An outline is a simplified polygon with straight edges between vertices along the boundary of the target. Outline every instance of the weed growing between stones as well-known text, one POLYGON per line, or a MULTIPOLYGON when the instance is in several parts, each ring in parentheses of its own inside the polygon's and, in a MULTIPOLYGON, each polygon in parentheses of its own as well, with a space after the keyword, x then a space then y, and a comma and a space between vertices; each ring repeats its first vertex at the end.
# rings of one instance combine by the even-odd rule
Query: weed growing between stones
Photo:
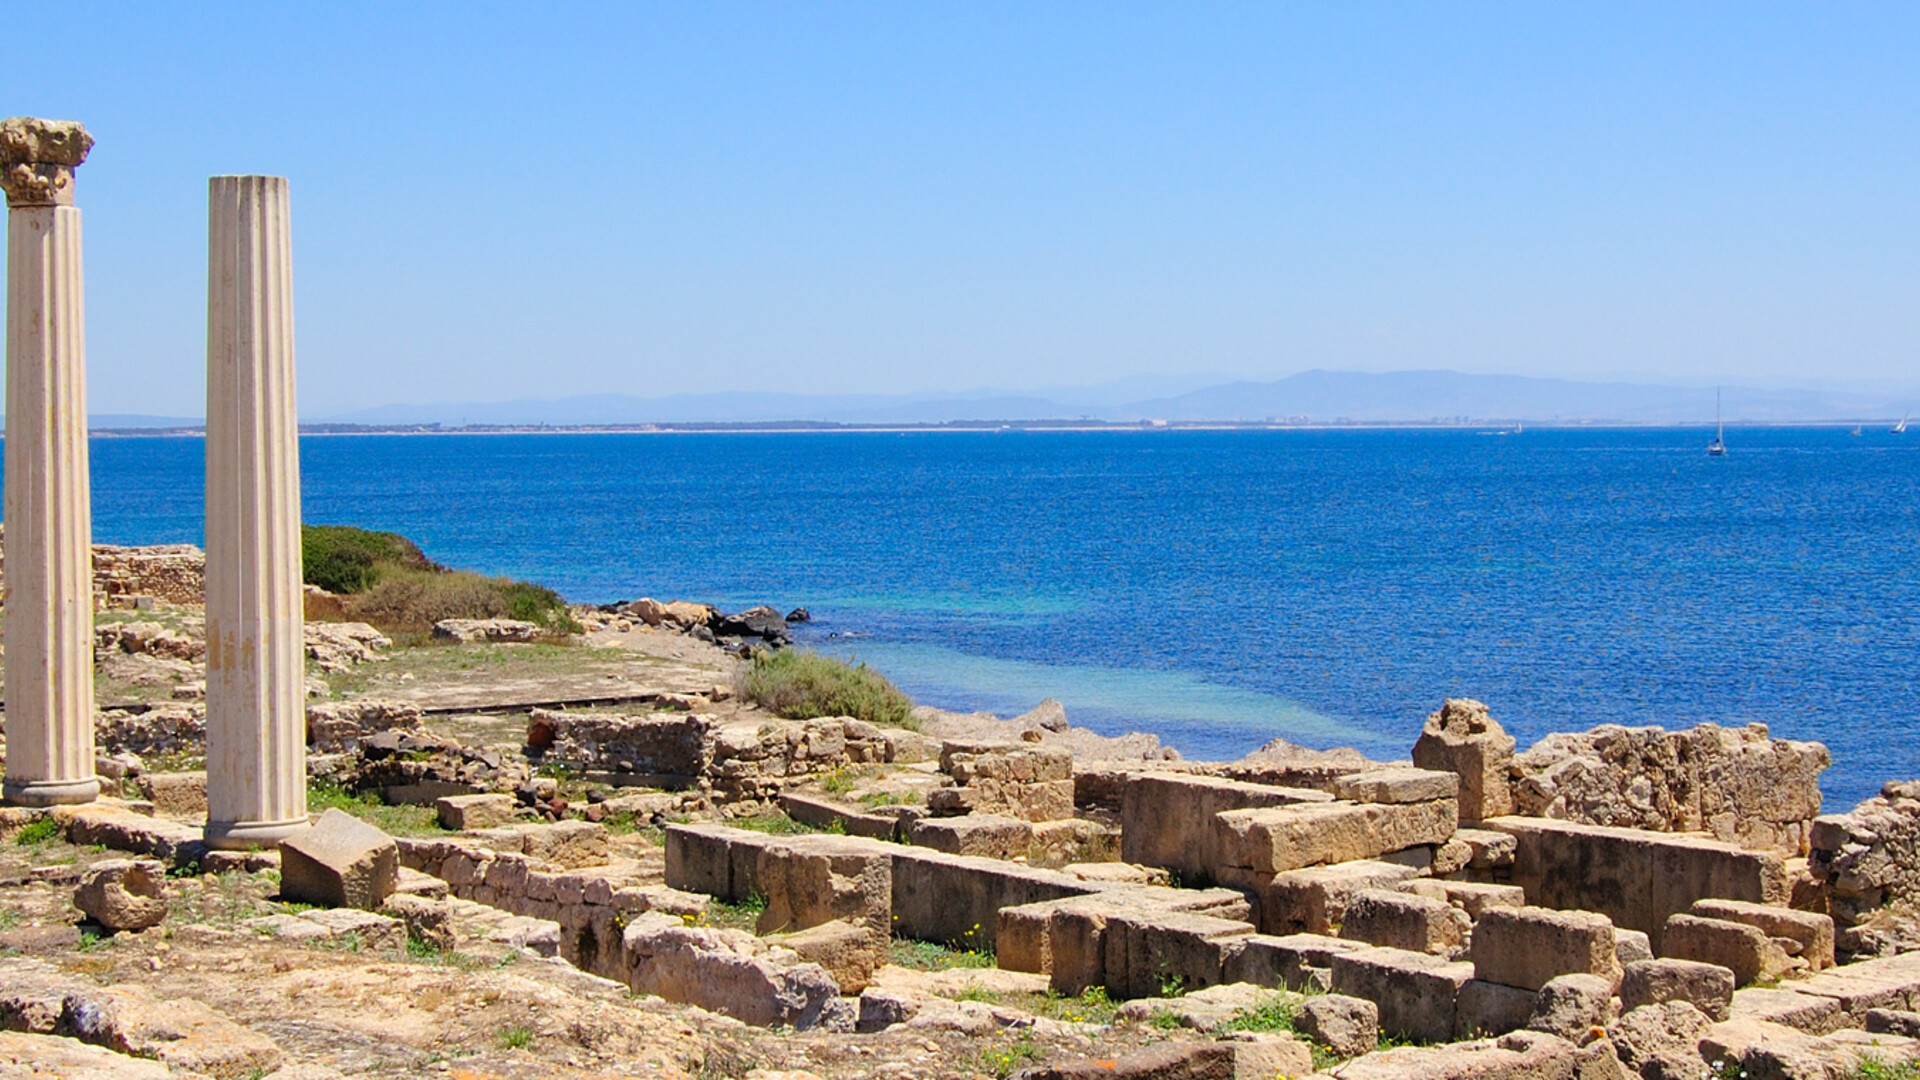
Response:
POLYGON ((992 952, 975 949, 956 949, 944 944, 896 937, 890 945, 890 961, 896 965, 922 971, 938 971, 959 968, 987 968, 995 965, 992 952))
POLYGON ((524 1025, 514 1025, 500 1032, 499 1041, 502 1048, 510 1050, 525 1049, 531 1046, 535 1035, 530 1028, 524 1025))
POLYGON ((440 827, 435 811, 430 807, 405 805, 388 806, 374 792, 354 793, 329 780, 322 779, 310 783, 308 793, 308 811, 317 814, 328 809, 339 809, 372 824, 391 835, 402 836, 444 835, 446 831, 440 827))
POLYGON ((21 828, 14 837, 14 843, 19 846, 38 847, 58 838, 60 834, 59 823, 50 816, 38 819, 21 828))
POLYGON ((1030 1031, 1023 1031, 1018 1038, 1007 1044, 989 1047, 981 1051, 978 1056, 978 1071, 1002 1080, 1018 1069, 1041 1060, 1042 1053, 1030 1031))
POLYGON ((759 915, 768 907, 768 898, 764 895, 755 891, 740 901, 724 901, 716 898, 710 901, 704 914, 695 920, 697 924, 727 929, 740 929, 752 932, 756 930, 759 915))
POLYGON ((1920 1063, 1910 1062, 1890 1062, 1871 1054, 1863 1056, 1851 1075, 1850 1080, 1920 1080, 1920 1063))
POLYGON ((844 825, 837 821, 833 824, 839 828, 814 826, 794 820, 783 813, 773 812, 734 819, 726 823, 735 827, 775 835, 797 835, 836 832, 844 833, 844 825))

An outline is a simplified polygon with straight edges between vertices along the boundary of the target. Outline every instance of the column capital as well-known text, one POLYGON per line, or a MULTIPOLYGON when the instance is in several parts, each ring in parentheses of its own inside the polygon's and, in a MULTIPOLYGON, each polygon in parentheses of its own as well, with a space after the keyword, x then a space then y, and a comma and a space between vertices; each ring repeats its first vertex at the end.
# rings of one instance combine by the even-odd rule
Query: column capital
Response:
POLYGON ((73 170, 84 162, 95 141, 80 122, 14 117, 0 122, 0 183, 10 207, 73 205, 73 170))

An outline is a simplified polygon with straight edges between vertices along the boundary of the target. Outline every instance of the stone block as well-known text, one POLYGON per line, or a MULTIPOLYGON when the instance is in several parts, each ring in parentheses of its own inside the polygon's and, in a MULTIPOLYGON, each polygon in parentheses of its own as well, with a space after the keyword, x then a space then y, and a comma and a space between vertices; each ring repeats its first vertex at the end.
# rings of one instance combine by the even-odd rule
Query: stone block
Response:
POLYGON ((819 965, 832 977, 843 995, 858 995, 867 987, 875 971, 888 962, 890 939, 880 930, 865 923, 838 920, 819 924, 796 932, 768 937, 769 942, 792 949, 802 961, 819 965))
POLYGON ((1121 829, 1122 859, 1127 862, 1172 869, 1189 881, 1215 880, 1220 867, 1227 865, 1215 826, 1214 815, 1226 811, 1332 801, 1324 792, 1234 781, 1192 774, 1144 773, 1126 775, 1121 798, 1121 829))
POLYGON ((1577 973, 1598 975, 1616 984, 1620 974, 1615 952, 1612 923, 1603 914, 1581 911, 1557 911, 1539 907, 1487 909, 1472 930, 1471 953, 1476 978, 1537 992, 1549 980, 1559 975, 1577 973))
POLYGON ((1700 1039, 1713 1022, 1685 1001, 1672 1001, 1627 1011, 1607 1029, 1608 1040, 1612 1042, 1620 1060, 1631 1073, 1647 1080, 1693 1080, 1710 1075, 1698 1047, 1700 1039))
POLYGON ((1256 896, 1256 921, 1262 933, 1281 935, 1301 933, 1330 934, 1343 921, 1347 907, 1355 893, 1369 889, 1390 889, 1417 876, 1417 872, 1411 868, 1373 860, 1361 860, 1348 863, 1291 871, 1270 876, 1250 875, 1245 885, 1256 896))
POLYGON ((1782 948, 1761 929, 1750 925, 1677 913, 1669 919, 1662 937, 1661 956, 1718 965, 1731 970, 1738 985, 1775 979, 1788 970, 1788 957, 1782 948))
POLYGON ((182 867, 202 861, 209 854, 200 828, 176 821, 133 813, 116 807, 91 804, 85 806, 54 808, 54 819, 63 822, 67 842, 80 846, 97 845, 128 853, 151 856, 173 867, 182 867))
POLYGON ((175 995, 162 998, 136 986, 111 986, 74 991, 65 998, 57 1033, 133 1056, 157 1060, 175 1072, 225 1076, 259 1075, 279 1067, 285 1055, 272 1040, 218 1014, 199 1001, 175 995))
POLYGON ((171 1080, 175 1075, 165 1064, 126 1056, 103 1047, 90 1045, 68 1037, 7 1030, 0 1032, 0 1076, 56 1080, 71 1078, 90 1080, 171 1080))
POLYGON ((1008 1080, 1240 1080, 1233 1045, 1226 1042, 1166 1042, 1112 1058, 1093 1059, 1026 1068, 1009 1074, 1008 1080))
POLYGON ((1421 953, 1378 947, 1331 955, 1331 987, 1335 992, 1372 1001, 1379 1008, 1379 1023, 1385 1032, 1417 1041, 1444 1042, 1455 1037, 1455 1001, 1461 987, 1473 978, 1473 965, 1421 953))
POLYGON ((1408 890, 1416 894, 1445 902, 1465 913, 1469 919, 1476 920, 1485 910, 1495 907, 1517 908, 1526 906, 1525 891, 1517 886, 1436 879, 1413 879, 1405 885, 1408 890))
POLYGON ((907 826, 906 836, 908 843, 946 853, 1009 860, 1026 854, 1033 841, 1033 827, 1027 821, 990 814, 970 814, 962 817, 930 817, 917 819, 907 826))
POLYGON ((207 813, 206 772, 202 770, 189 772, 151 773, 139 777, 137 783, 143 797, 153 803, 156 813, 179 817, 202 817, 207 813))
POLYGON ((1524 1024, 1528 1029, 1546 1032, 1574 1042, 1581 1042, 1591 1030, 1604 1027, 1615 1019, 1613 1008, 1613 987, 1609 981, 1594 975, 1569 974, 1551 980, 1538 992, 1531 1017, 1524 1024))
POLYGON ((1448 699, 1439 710, 1429 716, 1411 754, 1414 765, 1422 769, 1446 771, 1459 776, 1459 807, 1462 821, 1480 821, 1512 813, 1513 803, 1508 774, 1516 743, 1489 714, 1484 705, 1471 699, 1448 699))
POLYGON ((1456 996, 1453 1038, 1457 1040, 1480 1038, 1502 1035, 1525 1027, 1535 1012, 1538 1002, 1537 993, 1518 988, 1475 979, 1462 984, 1456 996))
POLYGON ((897 817, 880 814, 865 813, 856 808, 838 803, 829 799, 795 793, 784 793, 780 798, 781 807, 794 821, 826 829, 837 824, 848 835, 883 840, 895 840, 901 823, 897 817))
POLYGON ((1837 999, 1816 994, 1805 994, 1794 990, 1751 987, 1732 991, 1728 1020, 1760 1020, 1779 1024, 1814 1034, 1826 1034, 1862 1020, 1847 1014, 1837 999))
POLYGON ((1103 945, 1103 983, 1114 998, 1152 997, 1216 986, 1222 982, 1227 943, 1250 935, 1254 928, 1246 923, 1193 914, 1115 909, 1107 917, 1103 945))
POLYGON ((1370 947, 1365 943, 1305 933, 1285 936, 1254 934, 1231 942, 1223 963, 1223 978, 1228 982, 1241 982, 1300 991, 1308 985, 1311 970, 1325 971, 1330 969, 1332 956, 1337 953, 1358 951, 1370 947))
POLYGON ((1794 982, 1794 988, 1805 994, 1832 998, 1853 1027, 1862 1022, 1867 1011, 1874 1008, 1910 1008, 1920 1003, 1920 953, 1905 953, 1837 967, 1794 982))
POLYGON ((1895 1035, 1907 1038, 1920 1038, 1920 1013, 1899 1010, 1881 1009, 1872 1009, 1867 1012, 1864 1024, 1864 1030, 1870 1033, 1878 1033, 1895 1035))
POLYGON ((310 827, 280 842, 282 899, 328 907, 378 908, 398 884, 398 851, 394 840, 382 831, 342 811, 330 808, 310 827))
POLYGON ((703 824, 676 824, 667 826, 665 840, 665 862, 666 884, 676 889, 707 894, 731 902, 741 901, 758 890, 755 878, 759 849, 772 841, 766 835, 726 826, 703 824))
POLYGON ((1313 1070, 1312 1048, 1304 1041, 1290 1034, 1272 1033, 1235 1032, 1225 1036, 1224 1043, 1233 1052, 1233 1080, 1273 1080, 1277 1077, 1303 1076, 1313 1070))
POLYGON ((1513 866, 1517 847, 1517 839, 1511 834, 1485 829, 1463 827, 1456 830, 1454 839, 1469 845, 1468 869, 1485 873, 1513 866))
POLYGON ((501 793, 444 796, 435 800, 434 806, 439 824, 443 828, 455 831, 490 828, 511 824, 516 817, 517 803, 512 795, 501 793))
POLYGON ((1695 901, 1690 914, 1758 927, 1770 937, 1793 943, 1787 952, 1806 961, 1810 969, 1817 971, 1832 967, 1835 962, 1835 926, 1832 917, 1825 914, 1741 901, 1709 898, 1695 901))
POLYGON ((387 898, 381 910, 383 914, 399 920, 404 925, 407 940, 419 942, 442 952, 452 952, 458 943, 452 916, 452 905, 443 899, 435 899, 403 892, 397 892, 387 898))
POLYGON ((1622 1008, 1626 1011, 1674 1000, 1686 1001, 1715 1022, 1729 1019, 1735 984, 1735 973, 1724 966, 1687 960, 1667 958, 1645 960, 1626 965, 1618 990, 1622 1008))
POLYGON ((1390 767, 1345 775, 1334 780, 1331 792, 1337 799, 1366 803, 1406 804, 1456 798, 1459 791, 1459 776, 1449 771, 1437 771, 1418 768, 1390 767))
POLYGON ((832 1022, 842 1009, 837 985, 820 965, 802 962, 792 950, 769 944, 746 932, 687 926, 678 918, 649 912, 634 919, 623 930, 622 949, 632 991, 719 1012, 755 1026, 785 1025, 801 1031, 832 1022))
POLYGON ((105 859, 88 867, 82 884, 75 893, 74 904, 94 923, 113 931, 138 931, 157 925, 167 917, 169 907, 166 895, 166 868, 157 859, 105 859))
POLYGON ((1348 905, 1340 931, 1341 938, 1377 945, 1443 955, 1449 954, 1462 943, 1471 924, 1465 913, 1443 901, 1407 893, 1379 890, 1364 890, 1354 896, 1348 905))
POLYGON ((517 825, 515 829, 522 836, 522 850, 529 858, 566 868, 574 868, 603 865, 607 862, 609 848, 605 827, 597 823, 574 820, 563 820, 555 822, 517 825))
POLYGON ((1117 830, 1087 819, 1069 817, 1033 823, 1030 846, 1025 854, 1030 866, 1059 868, 1078 863, 1083 869, 1073 875, 1088 880, 1109 880, 1088 872, 1087 868, 1105 866, 1145 872, 1114 861, 1119 858, 1120 835, 1117 830))
POLYGON ((820 835, 784 839, 760 849, 756 880, 767 905, 759 916, 758 929, 760 933, 791 932, 842 920, 866 927, 883 940, 891 935, 892 857, 885 844, 869 839, 820 835))
POLYGON ((1668 916, 1689 911, 1696 901, 1709 897, 1784 904, 1789 892, 1784 862, 1778 853, 1746 850, 1734 844, 1701 838, 1535 818, 1507 817, 1487 821, 1484 826, 1514 835, 1517 844, 1511 882, 1524 887, 1531 903, 1544 907, 1599 911, 1619 925, 1647 932, 1657 953, 1668 916))
POLYGON ((965 948, 992 948, 998 925, 998 913, 1002 908, 1104 891, 1091 883, 1051 870, 1029 868, 993 859, 953 855, 907 845, 888 845, 892 856, 894 933, 899 936, 952 944, 965 948))
POLYGON ((1296 1028, 1300 1034, 1327 1048, 1342 1058, 1351 1058, 1375 1050, 1379 1040, 1379 1009, 1371 1000, 1339 994, 1309 996, 1301 1005, 1296 1015, 1296 1028))
POLYGON ((1456 807, 1452 799, 1409 804, 1307 803, 1274 808, 1228 811, 1215 816, 1215 833, 1222 866, 1242 867, 1256 872, 1280 873, 1311 866, 1373 859, 1419 845, 1443 844, 1457 827, 1456 807))
POLYGON ((1515 1031, 1496 1040, 1479 1040, 1449 1045, 1399 1047, 1366 1055, 1338 1067, 1340 1080, 1582 1080, 1625 1080, 1611 1046, 1600 1040, 1582 1048, 1545 1032, 1515 1031))
POLYGON ((1614 932, 1616 958, 1622 966, 1636 961, 1654 959, 1649 935, 1641 931, 1627 929, 1616 926, 1614 932))

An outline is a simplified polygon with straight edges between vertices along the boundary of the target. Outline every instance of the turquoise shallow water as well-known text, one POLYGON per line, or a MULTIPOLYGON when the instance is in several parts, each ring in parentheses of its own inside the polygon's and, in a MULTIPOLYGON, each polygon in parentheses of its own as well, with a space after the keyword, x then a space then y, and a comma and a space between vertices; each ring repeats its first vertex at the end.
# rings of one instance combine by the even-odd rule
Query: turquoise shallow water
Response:
MULTIPOLYGON (((1778 735, 1827 741, 1837 761, 1826 782, 1830 805, 1850 805, 1888 778, 1920 774, 1915 668, 1920 665, 1920 440, 1835 429, 1732 430, 1728 457, 1708 460, 1700 430, 1540 430, 1509 437, 1454 431, 975 433, 744 435, 309 437, 302 442, 306 518, 402 531, 445 563, 540 580, 579 600, 606 601, 645 595, 809 607, 820 619, 802 634, 815 647, 868 659, 921 699, 948 707, 1019 711, 1058 696, 1076 721, 1109 731, 1151 729, 1190 756, 1237 756, 1273 736, 1401 756, 1443 696, 1480 696, 1524 744, 1550 730, 1616 723, 1768 722, 1778 735)), ((99 439, 93 444, 96 536, 114 542, 200 541, 200 442, 180 439, 99 439)))

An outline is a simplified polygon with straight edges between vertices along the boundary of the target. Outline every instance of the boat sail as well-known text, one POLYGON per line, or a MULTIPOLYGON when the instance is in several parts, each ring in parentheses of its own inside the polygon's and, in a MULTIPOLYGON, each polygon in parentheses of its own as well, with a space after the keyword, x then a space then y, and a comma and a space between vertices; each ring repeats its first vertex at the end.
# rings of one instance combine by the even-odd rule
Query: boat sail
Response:
POLYGON ((1724 456, 1726 452, 1723 435, 1724 431, 1721 415, 1721 393, 1720 388, 1716 388, 1716 433, 1712 441, 1708 444, 1706 451, 1709 456, 1724 456))
POLYGON ((1910 412, 1903 416, 1902 420, 1891 429, 1891 433, 1896 434, 1903 434, 1907 431, 1908 421, 1911 415, 1910 412))

